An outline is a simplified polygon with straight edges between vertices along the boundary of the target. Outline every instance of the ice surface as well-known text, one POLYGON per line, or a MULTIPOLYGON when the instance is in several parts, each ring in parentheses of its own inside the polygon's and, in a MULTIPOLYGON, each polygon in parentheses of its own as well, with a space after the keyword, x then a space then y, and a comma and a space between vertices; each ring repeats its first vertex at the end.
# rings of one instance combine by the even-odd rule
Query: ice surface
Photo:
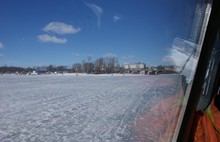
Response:
POLYGON ((30 76, 8 75, 0 75, 0 141, 3 142, 9 141, 14 142, 26 141, 31 142, 58 142, 62 141, 67 142, 121 142, 128 141, 132 142, 139 141, 139 136, 134 127, 134 123, 155 104, 159 101, 163 99, 176 94, 180 88, 181 77, 177 75, 135 76, 110 75, 106 76, 88 76, 84 75, 80 76, 68 75, 44 75, 30 76))

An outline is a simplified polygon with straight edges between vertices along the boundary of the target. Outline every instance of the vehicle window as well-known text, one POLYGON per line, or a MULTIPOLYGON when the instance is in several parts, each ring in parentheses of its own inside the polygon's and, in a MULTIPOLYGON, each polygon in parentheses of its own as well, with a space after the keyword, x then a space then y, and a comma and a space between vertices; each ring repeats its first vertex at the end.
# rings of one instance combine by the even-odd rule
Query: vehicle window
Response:
POLYGON ((161 0, 157 1, 151 0, 113 0, 109 1, 99 0, 60 0, 21 0, 17 1, 7 0, 1 0, 0 5, 0 106, 0 141, 74 141, 78 142, 93 141, 109 141, 114 142, 125 141, 129 142, 176 141, 193 81, 200 54, 205 33, 211 10, 212 2, 204 0, 193 1, 189 0, 161 0))

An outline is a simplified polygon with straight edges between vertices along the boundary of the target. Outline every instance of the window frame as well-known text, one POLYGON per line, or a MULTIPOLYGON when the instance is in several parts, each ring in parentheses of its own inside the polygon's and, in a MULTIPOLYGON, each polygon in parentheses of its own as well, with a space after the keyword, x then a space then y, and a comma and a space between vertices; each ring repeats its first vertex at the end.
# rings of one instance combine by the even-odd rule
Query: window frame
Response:
MULTIPOLYGON (((200 56, 195 74, 190 93, 183 118, 177 138, 177 142, 184 142, 193 141, 193 137, 189 137, 192 135, 193 131, 193 122, 197 106, 202 93, 203 83, 205 79, 208 66, 209 66, 209 62, 211 58, 211 54, 213 49, 214 49, 215 42, 218 35, 218 32, 220 23, 218 19, 220 19, 220 1, 218 0, 213 0, 211 13, 210 16, 208 24, 201 50, 200 56)), ((216 75, 217 76, 218 75, 219 77, 218 71, 216 75)))

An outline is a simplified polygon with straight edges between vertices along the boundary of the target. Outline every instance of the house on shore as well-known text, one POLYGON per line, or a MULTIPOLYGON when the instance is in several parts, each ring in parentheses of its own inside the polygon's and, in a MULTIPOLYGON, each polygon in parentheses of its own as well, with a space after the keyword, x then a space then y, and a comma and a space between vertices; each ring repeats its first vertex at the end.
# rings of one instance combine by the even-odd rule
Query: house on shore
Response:
POLYGON ((126 64, 125 63, 124 68, 127 73, 140 73, 140 72, 145 70, 146 66, 144 63, 138 63, 134 64, 126 64))

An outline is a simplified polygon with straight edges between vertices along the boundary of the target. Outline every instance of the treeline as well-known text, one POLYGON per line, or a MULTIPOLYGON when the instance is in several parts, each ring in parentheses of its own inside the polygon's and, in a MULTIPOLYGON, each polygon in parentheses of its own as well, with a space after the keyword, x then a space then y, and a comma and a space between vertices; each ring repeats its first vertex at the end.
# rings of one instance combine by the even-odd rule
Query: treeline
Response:
POLYGON ((124 72, 124 68, 120 66, 116 57, 114 56, 111 56, 107 57, 103 57, 99 58, 93 62, 92 60, 91 62, 91 57, 88 57, 88 59, 86 62, 85 60, 80 63, 76 63, 72 65, 72 67, 65 66, 61 65, 61 66, 52 65, 37 67, 28 67, 26 68, 22 67, 4 66, 0 67, 0 73, 3 74, 8 74, 12 73, 25 74, 32 73, 30 72, 36 71, 40 73, 56 73, 54 72, 61 73, 92 73, 96 74, 109 73, 122 73, 124 72))
POLYGON ((102 58, 104 57, 99 58, 93 62, 92 62, 90 57, 89 57, 87 62, 85 61, 84 60, 81 64, 79 63, 74 64, 72 68, 72 72, 81 73, 93 73, 97 74, 108 73, 116 73, 123 72, 123 67, 120 67, 120 66, 116 57, 114 56, 109 56, 109 57, 102 58))
POLYGON ((0 66, 0 72, 1 74, 5 74, 8 73, 6 74, 15 73, 26 73, 31 72, 35 69, 29 67, 27 68, 18 67, 10 66, 11 67, 6 66, 2 66, 1 68, 0 66))
POLYGON ((172 66, 164 66, 160 65, 156 67, 146 67, 142 69, 124 69, 124 67, 120 65, 116 57, 114 56, 101 57, 97 59, 94 61, 92 61, 90 55, 86 61, 85 60, 80 63, 75 63, 71 66, 66 66, 62 65, 56 66, 58 65, 53 65, 33 67, 24 67, 4 66, 0 67, 0 74, 9 74, 13 73, 20 74, 30 74, 34 71, 39 74, 61 73, 82 73, 95 74, 124 73, 139 73, 142 71, 149 74, 161 74, 165 73, 166 74, 171 73, 175 73, 175 67, 171 65, 172 66))

